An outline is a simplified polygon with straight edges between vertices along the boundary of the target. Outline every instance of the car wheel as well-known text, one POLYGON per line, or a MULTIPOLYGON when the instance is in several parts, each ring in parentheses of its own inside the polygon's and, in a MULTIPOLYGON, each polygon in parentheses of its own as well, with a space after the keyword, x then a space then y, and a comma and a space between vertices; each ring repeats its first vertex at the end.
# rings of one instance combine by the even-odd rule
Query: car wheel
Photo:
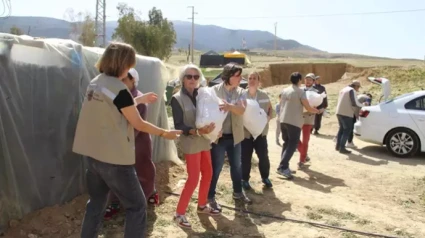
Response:
POLYGON ((399 128, 401 129, 396 129, 390 132, 387 137, 386 146, 389 151, 395 156, 397 157, 404 158, 412 156, 416 154, 419 148, 419 140, 416 134, 412 131, 408 129, 403 129, 399 128))

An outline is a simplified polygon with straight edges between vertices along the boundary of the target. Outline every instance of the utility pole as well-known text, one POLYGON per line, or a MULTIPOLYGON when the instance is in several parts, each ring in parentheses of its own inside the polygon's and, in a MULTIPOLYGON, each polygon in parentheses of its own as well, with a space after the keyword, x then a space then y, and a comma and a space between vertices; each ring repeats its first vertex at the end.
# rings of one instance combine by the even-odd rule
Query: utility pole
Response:
POLYGON ((192 9, 192 16, 191 18, 187 18, 192 20, 192 26, 191 43, 190 49, 191 59, 191 63, 194 63, 194 33, 195 29, 194 18, 195 14, 197 14, 194 9, 194 6, 189 6, 187 7, 192 9))
POLYGON ((106 0, 96 0, 96 14, 95 21, 96 41, 96 45, 99 46, 105 47, 106 45, 106 0))
POLYGON ((274 52, 276 57, 277 55, 277 22, 274 23, 274 28, 275 32, 274 35, 275 33, 274 46, 274 52))

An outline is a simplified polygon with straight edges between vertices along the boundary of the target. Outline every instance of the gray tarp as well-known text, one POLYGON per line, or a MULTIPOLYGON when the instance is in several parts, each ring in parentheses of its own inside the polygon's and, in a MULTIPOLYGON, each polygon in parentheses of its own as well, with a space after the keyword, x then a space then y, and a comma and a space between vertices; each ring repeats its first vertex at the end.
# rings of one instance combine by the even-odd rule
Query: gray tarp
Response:
MULTIPOLYGON (((9 219, 18 218, 36 209, 63 203, 84 192, 84 165, 80 156, 71 151, 76 124, 83 97, 88 83, 97 73, 94 66, 104 49, 84 47, 70 40, 48 39, 38 40, 25 36, 18 37, 13 35, 0 33, 0 226, 5 225, 9 219)), ((136 68, 140 76, 139 91, 144 92, 152 91, 160 95, 164 95, 165 86, 170 77, 164 64, 156 58, 138 56, 136 68)), ((174 142, 153 137, 153 158, 155 162, 167 160, 179 162, 174 142)), ((168 128, 167 115, 164 98, 160 96, 159 101, 148 107, 148 120, 161 127, 168 128)))

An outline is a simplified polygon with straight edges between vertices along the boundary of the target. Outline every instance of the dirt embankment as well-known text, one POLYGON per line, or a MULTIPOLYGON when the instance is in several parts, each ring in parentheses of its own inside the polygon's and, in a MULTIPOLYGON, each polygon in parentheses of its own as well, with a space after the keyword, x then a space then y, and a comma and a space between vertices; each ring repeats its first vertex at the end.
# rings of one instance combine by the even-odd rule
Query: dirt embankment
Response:
POLYGON ((322 84, 327 84, 335 82, 341 79, 353 79, 361 77, 366 78, 373 74, 372 68, 366 67, 356 67, 352 65, 344 63, 281 63, 279 64, 270 64, 270 66, 261 71, 259 71, 263 87, 268 87, 276 85, 289 84, 290 82, 290 75, 294 72, 300 72, 303 76, 309 73, 313 73, 316 75, 321 77, 322 84))

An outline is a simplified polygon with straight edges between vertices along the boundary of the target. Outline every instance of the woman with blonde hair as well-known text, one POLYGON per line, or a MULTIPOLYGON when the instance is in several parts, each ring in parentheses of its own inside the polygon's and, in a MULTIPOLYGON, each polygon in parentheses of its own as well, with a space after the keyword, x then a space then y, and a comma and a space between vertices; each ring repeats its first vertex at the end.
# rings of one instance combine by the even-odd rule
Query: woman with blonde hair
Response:
MULTIPOLYGON (((252 189, 249 182, 250 176, 252 155, 255 149, 255 151, 259 160, 259 169, 261 177, 263 183, 266 188, 271 188, 272 184, 269 178, 270 168, 270 163, 268 153, 268 147, 267 136, 269 127, 268 122, 261 135, 254 139, 249 131, 245 129, 244 130, 245 139, 242 141, 241 146, 242 153, 241 157, 242 175, 242 185, 245 190, 252 189)), ((256 100, 259 104, 262 109, 266 112, 269 120, 270 120, 272 111, 272 107, 270 99, 266 92, 260 89, 259 90, 260 82, 260 76, 257 72, 253 72, 249 74, 248 81, 248 89, 244 90, 247 99, 256 100)))
POLYGON ((108 194, 111 190, 119 199, 126 211, 126 219, 124 237, 139 238, 146 237, 145 231, 147 222, 146 207, 146 199, 137 177, 135 169, 134 129, 151 134, 163 137, 171 140, 176 138, 182 131, 174 130, 166 130, 155 126, 141 118, 136 106, 140 102, 146 100, 142 96, 134 99, 126 86, 122 81, 126 76, 129 70, 136 65, 136 52, 132 46, 122 43, 111 43, 105 50, 96 66, 100 74, 93 79, 88 86, 79 116, 73 146, 73 152, 86 156, 87 167, 86 174, 87 189, 89 197, 82 226, 81 238, 96 238, 100 228, 108 199, 108 194))
POLYGON ((191 224, 187 220, 185 216, 186 210, 192 195, 199 183, 200 175, 202 176, 199 186, 197 212, 212 215, 219 214, 219 211, 213 209, 207 206, 207 202, 208 192, 212 175, 212 170, 210 150, 210 141, 201 135, 208 134, 215 129, 214 123, 201 128, 196 128, 196 99, 200 82, 205 78, 199 68, 192 63, 183 67, 180 76, 181 88, 178 92, 174 94, 171 100, 171 105, 175 128, 184 132, 180 138, 180 147, 184 155, 186 162, 188 177, 180 197, 174 219, 178 226, 185 228, 190 228, 191 224))

